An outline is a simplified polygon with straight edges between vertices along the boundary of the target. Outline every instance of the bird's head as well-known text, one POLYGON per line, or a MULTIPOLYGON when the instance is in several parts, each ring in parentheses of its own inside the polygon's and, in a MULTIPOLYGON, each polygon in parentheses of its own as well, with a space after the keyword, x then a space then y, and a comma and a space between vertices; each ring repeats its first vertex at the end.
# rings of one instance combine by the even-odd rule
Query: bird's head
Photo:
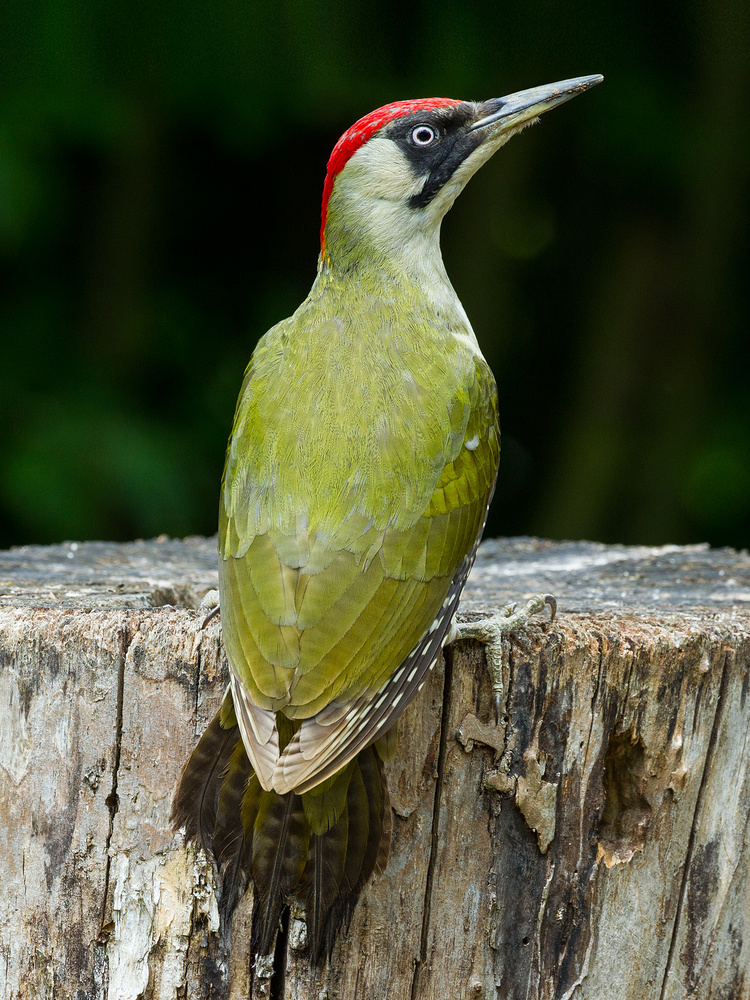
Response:
POLYGON ((603 77, 596 75, 563 81, 479 103, 442 98, 409 100, 386 105, 361 118, 339 139, 330 156, 323 194, 321 234, 321 255, 324 265, 355 265, 363 256, 397 258, 437 252, 440 222, 469 179, 507 140, 545 112, 600 82, 603 77))

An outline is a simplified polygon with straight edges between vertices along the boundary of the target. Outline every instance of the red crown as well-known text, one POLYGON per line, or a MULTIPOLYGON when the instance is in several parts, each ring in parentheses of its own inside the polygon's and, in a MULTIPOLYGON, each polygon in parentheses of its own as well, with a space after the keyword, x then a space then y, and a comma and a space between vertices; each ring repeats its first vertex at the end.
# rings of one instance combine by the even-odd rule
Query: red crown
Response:
POLYGON ((325 231, 328 203, 335 178, 345 166, 352 155, 386 124, 393 120, 416 111, 453 106, 462 102, 453 99, 441 98, 429 98, 427 99, 415 99, 391 103, 369 113, 360 119, 343 134, 334 147, 329 159, 323 192, 321 230, 321 253, 325 243, 325 231))

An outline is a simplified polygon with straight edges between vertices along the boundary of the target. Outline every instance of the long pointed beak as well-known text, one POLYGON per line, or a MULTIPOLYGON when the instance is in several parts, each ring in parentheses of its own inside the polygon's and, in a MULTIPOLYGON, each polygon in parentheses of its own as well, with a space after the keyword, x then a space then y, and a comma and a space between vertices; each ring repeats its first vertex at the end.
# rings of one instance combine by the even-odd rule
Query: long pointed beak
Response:
POLYGON ((485 115, 469 127, 468 131, 487 129, 494 134, 523 123, 571 99, 603 81, 603 75, 598 74, 567 80, 522 91, 502 98, 488 100, 480 106, 485 115))

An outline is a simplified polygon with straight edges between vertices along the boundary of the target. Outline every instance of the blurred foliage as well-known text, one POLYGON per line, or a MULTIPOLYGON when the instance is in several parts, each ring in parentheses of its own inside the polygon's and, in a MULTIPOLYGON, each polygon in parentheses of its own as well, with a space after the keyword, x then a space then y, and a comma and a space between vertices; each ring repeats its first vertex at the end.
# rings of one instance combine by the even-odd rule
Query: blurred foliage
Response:
POLYGON ((437 94, 481 99, 572 76, 603 72, 606 81, 513 141, 478 174, 444 223, 446 264, 499 381, 503 430, 501 473, 488 531, 651 543, 709 540, 716 544, 750 545, 750 395, 748 387, 749 6, 742 3, 690 0, 627 4, 533 0, 521 5, 457 2, 359 4, 316 0, 104 4, 93 0, 30 0, 3 4, 0 27, 0 544, 214 532, 224 445, 245 364, 259 335, 300 303, 315 275, 320 195, 327 156, 338 135, 360 114, 394 99, 437 94))

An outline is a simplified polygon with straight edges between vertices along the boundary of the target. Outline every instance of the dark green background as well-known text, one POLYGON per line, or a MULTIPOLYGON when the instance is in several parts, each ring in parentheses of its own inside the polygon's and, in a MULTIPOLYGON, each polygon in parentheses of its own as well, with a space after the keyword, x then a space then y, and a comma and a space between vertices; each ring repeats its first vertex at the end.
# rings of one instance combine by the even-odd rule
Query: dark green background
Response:
POLYGON ((98 3, 91 0, 4 3, 0 27, 0 544, 213 532, 225 442, 241 377, 257 336, 298 306, 315 276, 320 196, 328 153, 339 134, 364 112, 395 99, 435 95, 481 99, 573 76, 602 72, 606 83, 550 114, 498 154, 475 178, 444 223, 446 265, 499 382, 503 434, 501 472, 489 532, 650 543, 702 541, 743 546, 750 544, 750 393, 748 389, 748 229, 750 4, 699 0, 490 3, 455 2, 354 4, 331 2, 98 3))

